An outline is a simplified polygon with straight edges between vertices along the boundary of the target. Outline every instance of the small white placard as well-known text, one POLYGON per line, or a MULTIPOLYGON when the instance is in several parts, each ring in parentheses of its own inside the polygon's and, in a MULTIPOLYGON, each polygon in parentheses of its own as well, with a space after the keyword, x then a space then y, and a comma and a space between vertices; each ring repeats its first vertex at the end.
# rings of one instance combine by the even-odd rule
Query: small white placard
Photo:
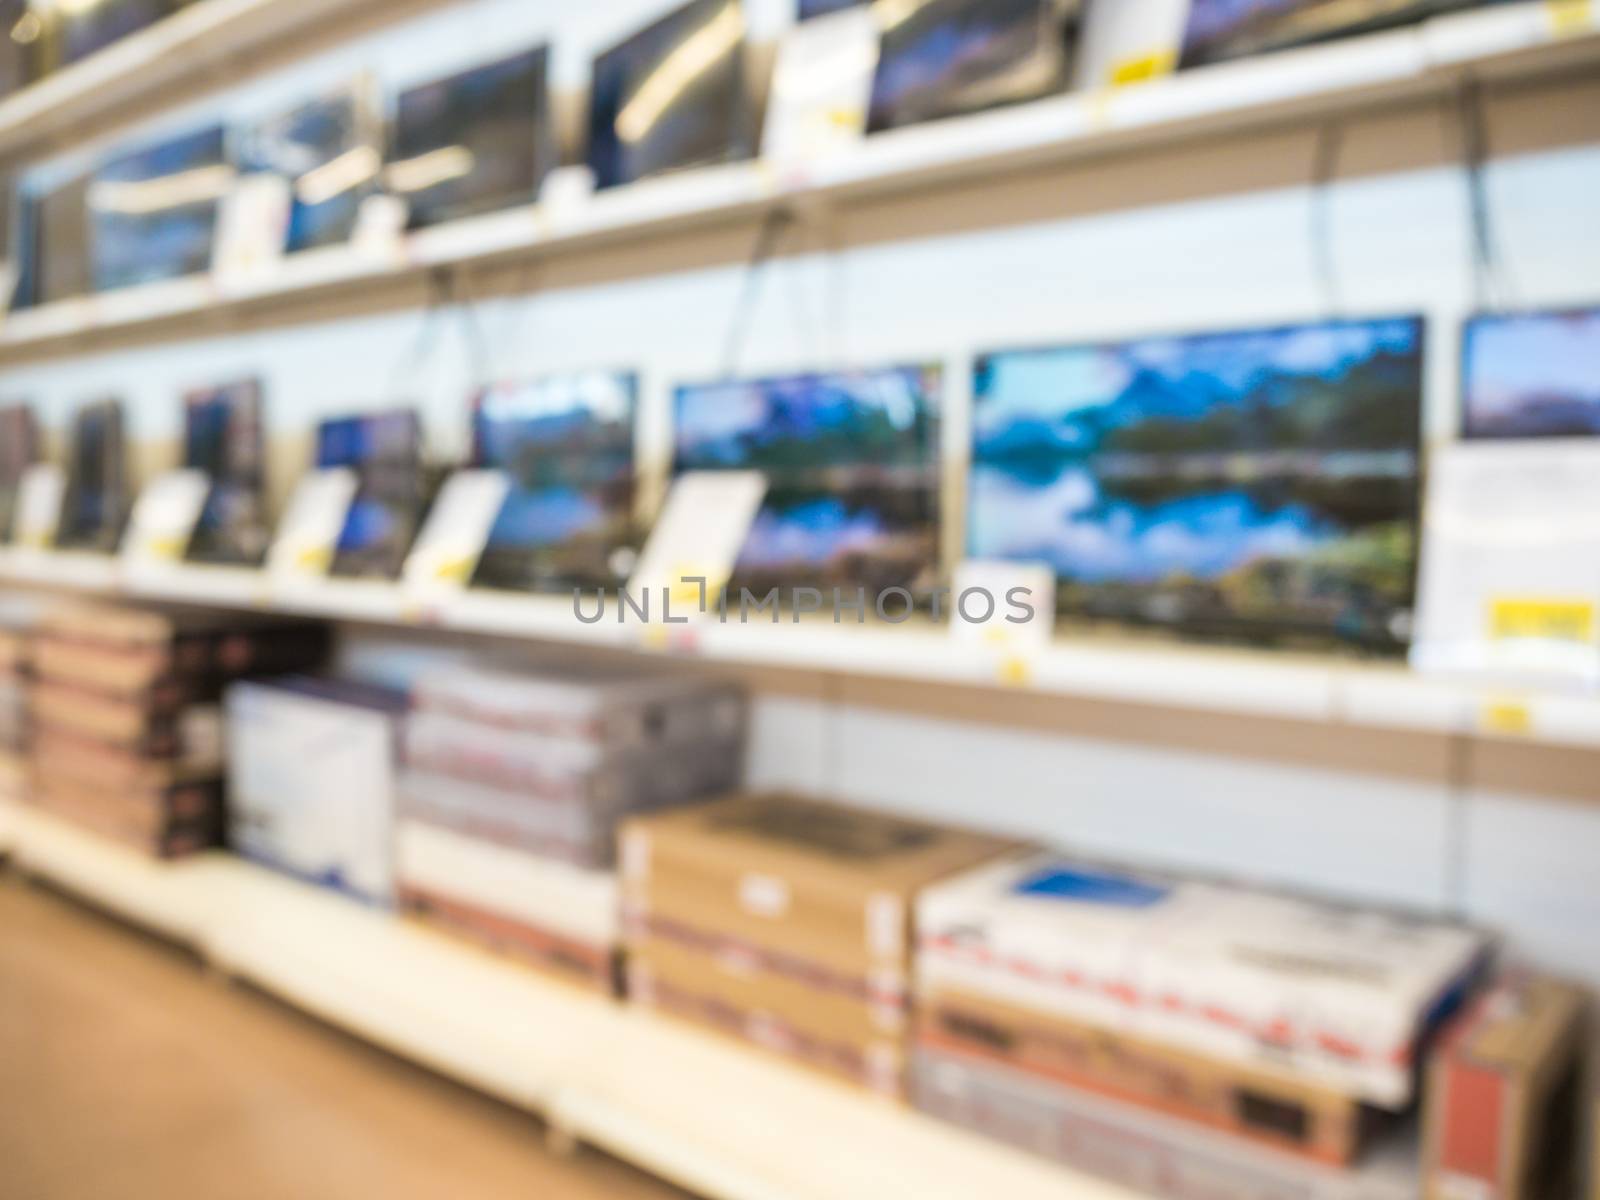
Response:
POLYGON ((1136 84, 1168 75, 1175 69, 1182 51, 1190 9, 1190 0, 1140 0, 1136 3, 1097 4, 1088 6, 1077 78, 1078 89, 1094 91, 1136 84))
POLYGON ((1457 444, 1435 451, 1430 465, 1413 665, 1420 670, 1481 673, 1511 680, 1554 676, 1589 684, 1600 682, 1600 439, 1564 439, 1541 442, 1482 442, 1457 444))
POLYGON ((269 276, 278 269, 284 257, 292 204, 291 185, 287 179, 272 173, 256 173, 240 177, 222 204, 213 267, 219 283, 225 286, 257 280, 269 276))
POLYGON ((952 636, 960 643, 983 646, 1008 655, 1046 649, 1053 638, 1056 613, 1056 579, 1049 565, 969 559, 956 568, 949 619, 952 636))
POLYGON ((275 583, 295 583, 325 578, 328 573, 359 482, 356 472, 347 468, 316 469, 303 477, 295 489, 267 558, 267 571, 275 583))
POLYGON ((860 143, 865 133, 874 77, 880 52, 880 31, 871 6, 862 6, 799 24, 786 33, 778 53, 762 144, 764 158, 786 174, 803 171, 807 164, 860 143))
POLYGON ((403 587, 414 598, 445 597, 461 591, 469 583, 512 485, 509 476, 501 470, 475 469, 455 472, 443 487, 405 563, 402 574, 403 587))
POLYGON ((403 236, 408 217, 408 207, 404 201, 394 196, 378 194, 366 197, 360 205, 349 243, 354 251, 363 258, 374 261, 387 261, 400 257, 403 252, 403 236))
POLYGON ((19 485, 12 540, 19 547, 38 550, 48 549, 54 544, 61 518, 66 486, 65 471, 53 464, 37 464, 25 470, 19 485))
POLYGON ((152 480, 142 491, 133 508, 121 548, 124 567, 130 570, 170 567, 181 561, 200 518, 210 487, 209 476, 202 470, 184 469, 167 472, 152 480))
POLYGON ((659 597, 671 593, 673 614, 691 615, 701 599, 701 584, 689 581, 704 580, 704 595, 708 608, 730 577, 767 492, 768 482, 764 473, 752 471, 689 472, 674 482, 663 510, 647 542, 627 590, 635 597, 650 596, 652 615, 663 608, 659 597))

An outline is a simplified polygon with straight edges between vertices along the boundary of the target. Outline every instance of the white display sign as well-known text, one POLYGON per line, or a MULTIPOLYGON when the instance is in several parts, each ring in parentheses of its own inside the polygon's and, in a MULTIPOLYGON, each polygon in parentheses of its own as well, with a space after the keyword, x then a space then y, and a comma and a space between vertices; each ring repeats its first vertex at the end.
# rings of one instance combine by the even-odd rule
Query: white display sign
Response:
POLYGON ((1188 21, 1190 0, 1144 0, 1134 3, 1126 2, 1089 5, 1078 74, 1078 87, 1091 91, 1137 84, 1168 75, 1177 67, 1188 21))
POLYGON ((54 543, 60 522, 66 487, 66 473, 58 466, 51 464, 38 464, 27 468, 20 482, 14 519, 13 540, 18 547, 41 550, 51 547, 54 543))
POLYGON ((213 268, 220 284, 227 286, 268 277, 278 270, 284 257, 292 208, 292 190, 288 180, 273 173, 256 173, 240 177, 221 206, 213 268))
POLYGON ((408 208, 405 202, 397 197, 379 194, 366 197, 360 206, 350 240, 351 249, 362 258, 377 261, 385 261, 399 257, 403 251, 403 236, 408 217, 408 208))
POLYGON ((462 590, 469 583, 512 486, 509 476, 501 470, 475 469, 456 472, 445 484, 431 510, 406 561, 402 574, 403 585, 413 599, 445 598, 462 590))
POLYGON ((1430 467, 1423 535, 1418 620, 1411 661, 1419 670, 1479 673, 1511 680, 1557 677, 1600 685, 1600 440, 1575 439, 1538 442, 1480 442, 1455 445, 1434 452, 1430 467))
POLYGON ((303 477, 296 487, 267 558, 267 570, 275 583, 286 584, 325 578, 332 564, 337 545, 358 487, 358 473, 348 468, 316 469, 303 477))
POLYGON ((665 506, 647 542, 627 590, 635 597, 652 597, 652 617, 661 611, 661 595, 671 594, 673 615, 692 615, 703 593, 709 606, 728 581, 767 492, 768 482, 764 473, 752 471, 688 472, 674 482, 665 506))
POLYGON ((949 616, 951 632, 956 642, 988 648, 1003 655, 1036 652, 1048 647, 1054 635, 1056 610, 1056 578, 1051 568, 1046 564, 972 560, 961 563, 956 569, 949 616))
POLYGON ((171 471, 157 477, 144 488, 134 505, 121 547, 124 568, 135 572, 173 566, 182 560, 203 510, 210 487, 210 479, 203 470, 184 469, 171 471))
POLYGON ((880 51, 880 30, 871 6, 862 6, 799 24, 785 35, 776 61, 762 145, 764 158, 783 172, 802 171, 807 164, 859 143, 865 134, 874 78, 880 51))

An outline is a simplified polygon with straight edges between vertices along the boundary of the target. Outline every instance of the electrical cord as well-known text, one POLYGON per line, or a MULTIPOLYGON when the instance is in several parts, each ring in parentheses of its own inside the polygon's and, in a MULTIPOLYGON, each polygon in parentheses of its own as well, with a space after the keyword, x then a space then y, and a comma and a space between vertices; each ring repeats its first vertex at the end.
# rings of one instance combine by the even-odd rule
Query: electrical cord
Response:
POLYGON ((1335 120, 1322 124, 1317 136, 1313 167, 1309 230, 1313 263, 1324 307, 1330 317, 1340 317, 1343 307, 1336 261, 1332 223, 1333 188, 1338 176, 1345 138, 1344 127, 1335 120))

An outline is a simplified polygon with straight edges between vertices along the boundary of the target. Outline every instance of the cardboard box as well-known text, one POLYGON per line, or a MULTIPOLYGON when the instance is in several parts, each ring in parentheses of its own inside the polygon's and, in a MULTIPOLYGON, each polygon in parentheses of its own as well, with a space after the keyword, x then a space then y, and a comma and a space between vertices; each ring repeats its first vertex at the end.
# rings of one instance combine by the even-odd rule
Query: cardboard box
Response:
POLYGON ((1130 1189, 1134 1194, 1171 1200, 1417 1200, 1415 1141, 1399 1135, 1372 1149, 1355 1169, 1331 1168, 1249 1144, 1153 1112, 964 1057, 918 1049, 913 1068, 915 1104, 923 1112, 1130 1189))
POLYGON ((774 1053, 853 1085, 894 1100, 904 1096, 907 1048, 904 1039, 879 1039, 864 1045, 853 1040, 820 1033, 771 1010, 747 1009, 729 1001, 699 973, 686 977, 657 973, 649 962, 635 959, 630 953, 627 959, 627 994, 631 1003, 702 1026, 774 1053))
POLYGON ((512 731, 594 743, 609 752, 650 749, 683 742, 743 741, 747 707, 739 687, 682 673, 575 662, 550 663, 525 673, 454 667, 425 675, 413 685, 412 700, 418 712, 446 714, 474 723, 512 731))
POLYGON ((303 679, 269 683, 239 683, 230 688, 226 696, 230 834, 233 847, 246 856, 289 873, 382 904, 394 903, 393 848, 397 746, 405 696, 389 690, 303 679))
POLYGON ((1293 1072, 1304 1080, 1386 1109, 1401 1110, 1412 1101, 1418 1056, 1432 1029, 1462 998, 1482 972, 1491 945, 1484 933, 1448 922, 1342 906, 1218 882, 1210 882, 1036 852, 991 864, 924 891, 918 903, 918 991, 960 990, 1248 1067, 1293 1072))
POLYGON ((1352 1099, 1278 1073, 1269 1073, 1214 1060, 1099 1027, 1036 1013, 1004 1002, 953 990, 917 997, 917 1038, 919 1045, 938 1052, 953 1053, 1180 1118, 1220 1132, 1331 1165, 1345 1165, 1355 1159, 1368 1113, 1352 1099))
POLYGON ((31 793, 33 802, 40 808, 110 840, 158 858, 175 858, 221 845, 223 828, 221 788, 218 782, 187 783, 159 791, 121 793, 75 783, 54 773, 38 772, 31 793))
POLYGON ((1451 1024, 1436 1050, 1427 1076, 1425 1160, 1427 1200, 1533 1200, 1559 1194, 1576 1184, 1581 1128, 1586 998, 1578 988, 1544 977, 1513 972, 1498 980, 1451 1024))
POLYGON ((173 759, 199 753, 199 746, 212 744, 219 711, 214 704, 185 705, 178 696, 140 698, 109 696, 73 686, 41 681, 34 684, 30 694, 30 721, 36 733, 46 729, 119 748, 124 752, 147 757, 173 759))
POLYGON ((996 839, 888 815, 855 810, 786 795, 747 796, 630 820, 624 828, 621 858, 625 911, 642 919, 660 919, 804 959, 829 970, 867 980, 886 971, 906 977, 911 957, 911 904, 920 888, 1004 851, 1009 844, 996 839))

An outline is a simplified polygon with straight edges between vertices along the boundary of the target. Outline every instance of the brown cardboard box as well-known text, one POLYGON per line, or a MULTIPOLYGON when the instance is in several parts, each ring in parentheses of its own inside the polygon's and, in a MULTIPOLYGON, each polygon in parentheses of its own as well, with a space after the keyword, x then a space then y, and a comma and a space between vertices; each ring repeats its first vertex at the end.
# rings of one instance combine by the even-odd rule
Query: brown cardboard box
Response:
POLYGON ((1425 1102, 1424 1184, 1428 1200, 1540 1200, 1568 1182, 1576 1168, 1580 1133, 1585 1001, 1580 989, 1552 979, 1514 972, 1500 979, 1460 1015, 1441 1039, 1430 1067, 1425 1102))
POLYGON ((938 826, 784 795, 740 797, 632 820, 624 828, 621 857, 625 912, 633 919, 662 920, 786 953, 830 969, 870 980, 892 972, 905 979, 911 956, 911 901, 920 887, 1006 851, 1008 842, 938 826))
POLYGON ((183 747, 183 708, 163 698, 145 699, 110 696, 73 686, 41 681, 31 689, 30 706, 35 734, 48 729, 121 747, 127 752, 156 757, 176 757, 183 747))
POLYGON ((32 795, 38 807, 99 835, 157 857, 173 857, 220 845, 222 830, 221 786, 217 783, 186 784, 160 792, 115 793, 99 788, 82 786, 48 773, 38 773, 32 795))
POLYGON ((650 961, 629 955, 627 962, 627 992, 632 1003, 717 1030, 740 1041, 761 1047, 836 1078, 893 1099, 901 1099, 906 1092, 909 1043, 903 1038, 875 1038, 864 1043, 852 1038, 832 1035, 788 1013, 738 1004, 715 974, 697 965, 685 973, 675 969, 657 971, 650 961))
POLYGON ((955 1054, 1145 1108, 1330 1165, 1352 1162, 1360 1145, 1364 1113, 1359 1103, 1337 1092, 1151 1042, 1124 1033, 1026 1009, 950 987, 918 997, 917 1043, 940 1054, 955 1054))

